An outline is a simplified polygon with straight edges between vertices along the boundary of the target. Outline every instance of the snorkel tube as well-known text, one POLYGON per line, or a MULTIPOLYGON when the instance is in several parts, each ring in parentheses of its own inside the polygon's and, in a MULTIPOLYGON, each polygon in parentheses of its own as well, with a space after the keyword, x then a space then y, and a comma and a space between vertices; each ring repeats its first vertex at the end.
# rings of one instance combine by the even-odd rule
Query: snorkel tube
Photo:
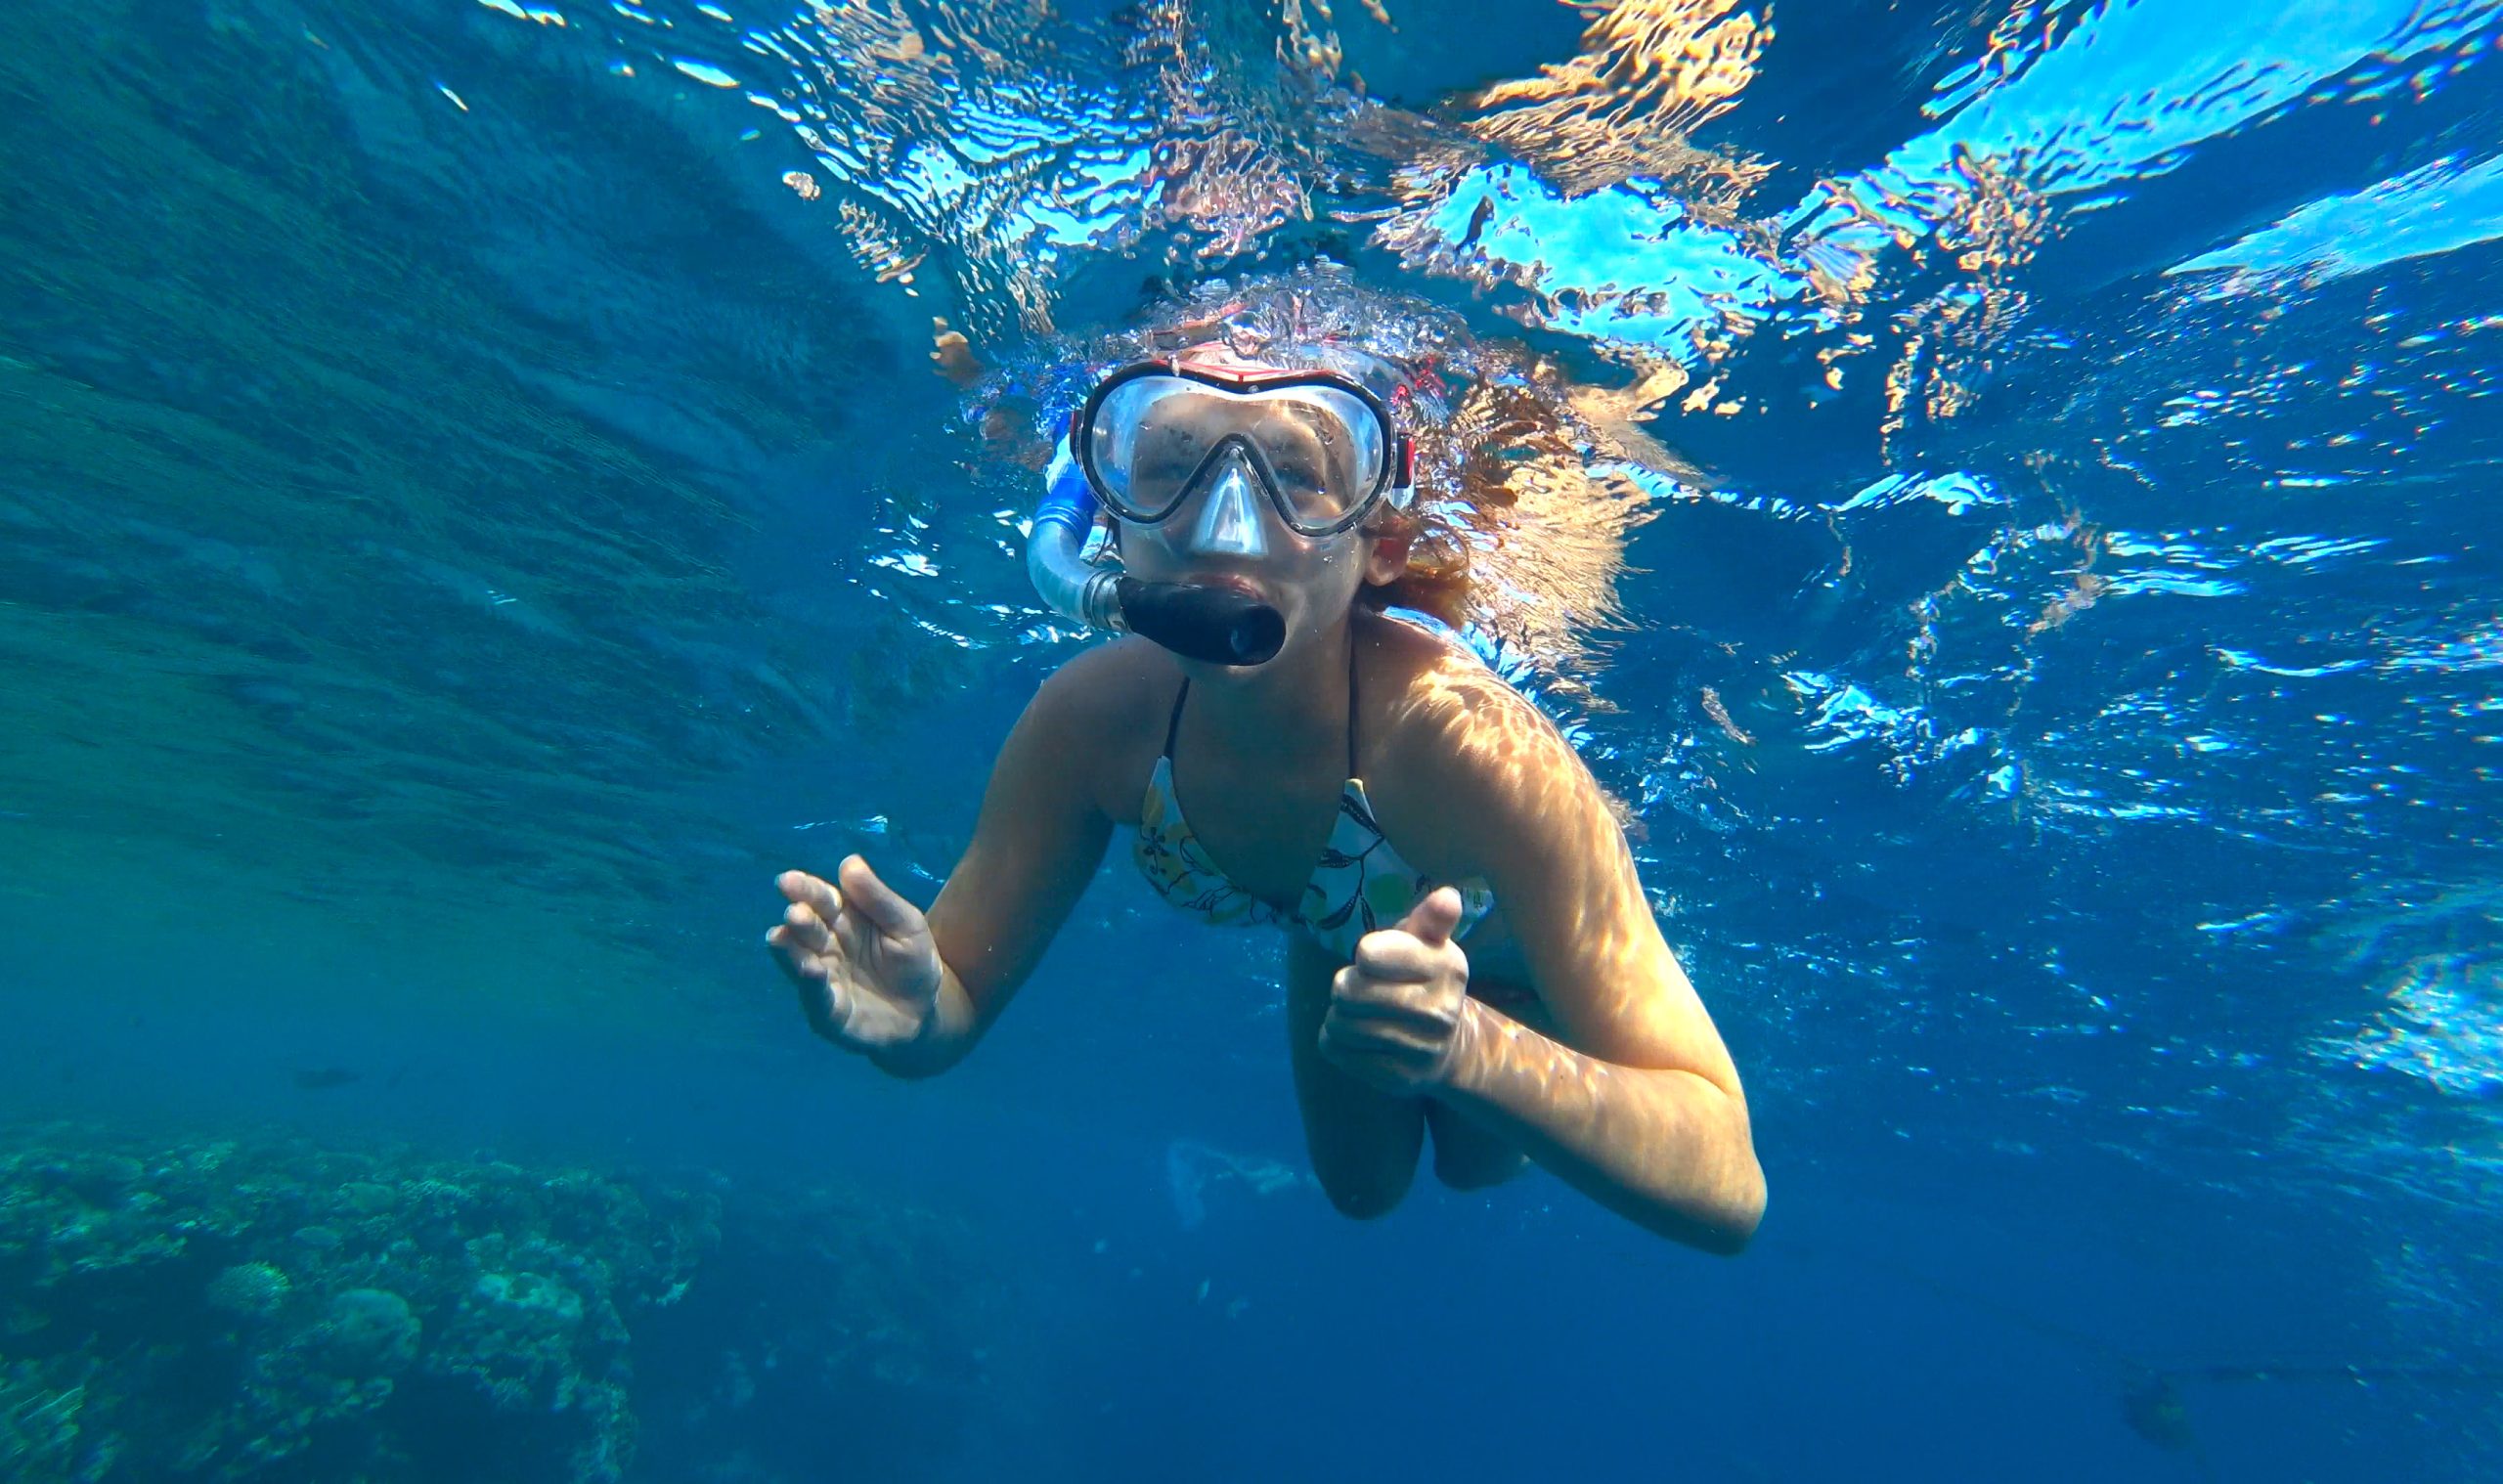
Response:
POLYGON ((1064 437, 1045 475, 1045 494, 1034 511, 1027 554, 1029 576, 1043 602, 1064 616, 1090 627, 1135 633, 1186 658, 1228 667, 1256 666, 1274 657, 1284 642, 1284 620, 1277 610, 1230 589, 1140 582, 1113 567, 1089 563, 1082 554, 1097 515, 1097 502, 1064 437))

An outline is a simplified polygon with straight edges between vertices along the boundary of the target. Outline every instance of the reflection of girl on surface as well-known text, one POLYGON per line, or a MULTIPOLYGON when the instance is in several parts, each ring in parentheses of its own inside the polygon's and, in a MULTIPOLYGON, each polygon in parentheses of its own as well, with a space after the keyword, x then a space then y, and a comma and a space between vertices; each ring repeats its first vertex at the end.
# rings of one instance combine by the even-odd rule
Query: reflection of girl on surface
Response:
POLYGON ((1096 872, 1115 825, 1137 829, 1136 861, 1166 899, 1209 922, 1285 927, 1289 1051, 1316 1177, 1341 1212, 1376 1217, 1399 1202, 1430 1131, 1436 1176, 1462 1190, 1502 1181, 1530 1158, 1646 1227, 1711 1251, 1737 1251, 1757 1226, 1766 1198, 1737 1073, 1707 1014, 1657 929, 1609 801, 1552 723, 1475 658, 1439 635, 1378 611, 1424 529, 1405 488, 1411 401, 1395 368, 1328 343, 1237 340, 1128 368, 1105 379, 1074 422, 1060 469, 1113 511, 1135 635, 1083 651, 1045 681, 1003 744, 968 849, 925 916, 852 855, 829 881, 793 870, 779 879, 790 907, 768 938, 816 1032, 899 1076, 928 1076, 961 1060, 1005 1009, 1096 872))

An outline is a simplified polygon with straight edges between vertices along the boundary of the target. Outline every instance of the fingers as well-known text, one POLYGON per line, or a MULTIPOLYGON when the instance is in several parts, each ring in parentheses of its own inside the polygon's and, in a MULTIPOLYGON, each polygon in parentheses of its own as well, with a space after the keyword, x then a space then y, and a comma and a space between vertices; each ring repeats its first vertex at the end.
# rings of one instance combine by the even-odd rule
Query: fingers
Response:
POLYGON ((1438 1036, 1450 1023, 1451 1014, 1431 1001, 1407 991, 1408 984, 1424 981, 1404 981, 1370 975, 1354 964, 1340 970, 1333 982, 1329 1018, 1339 1020, 1370 1034, 1412 1032, 1438 1036))
MULTIPOLYGON (((886 885, 858 854, 853 854, 842 862, 832 883, 797 869, 780 874, 776 884, 795 908, 807 908, 839 941, 850 942, 856 928, 863 925, 885 934, 907 935, 925 923, 920 910, 886 885)), ((786 925, 806 930, 805 919, 786 913, 786 925)))
POLYGON ((1423 983, 1445 971, 1457 949, 1446 938, 1436 942, 1422 938, 1402 927, 1366 934, 1357 943, 1350 957, 1351 965, 1377 980, 1423 983))
POLYGON ((820 879, 800 871, 786 871, 776 881, 788 900, 783 922, 766 935, 775 962, 795 987, 803 1013, 815 1032, 833 1039, 845 1020, 840 989, 832 978, 827 957, 835 942, 834 924, 841 921, 840 900, 830 886, 820 879))
POLYGON ((784 943, 811 954, 822 954, 830 951, 834 942, 834 927, 810 904, 794 901, 786 908, 783 924, 771 940, 784 943))
POLYGON ((1449 1031, 1435 1031, 1403 1023, 1392 1023, 1343 1013, 1343 1007, 1335 1005, 1324 1017, 1318 1038, 1318 1049, 1332 1064, 1380 1086, 1379 1072, 1393 1069, 1396 1083, 1423 1080, 1441 1065, 1448 1051, 1449 1031))
POLYGON ((795 977, 798 981, 798 997, 802 1012, 815 1034, 839 1045, 848 1044, 844 1032, 848 1018, 848 1006, 839 986, 828 977, 811 977, 804 974, 795 977))
POLYGON ((774 962, 798 991, 801 1006, 813 1027, 825 1034, 829 1026, 840 1026, 842 1018, 841 994, 824 960, 812 952, 802 949, 794 939, 793 930, 786 925, 772 930, 768 936, 774 962))
POLYGON ((847 901, 835 885, 800 871, 787 871, 776 880, 789 901, 782 926, 770 931, 768 941, 807 953, 856 956, 861 952, 862 924, 858 910, 846 910, 847 901))
POLYGON ((1438 947, 1449 942, 1463 913, 1463 902, 1460 893, 1452 887, 1444 886, 1435 889, 1415 903, 1396 927, 1430 947, 1438 947))
POLYGON ((882 932, 900 935, 911 932, 921 924, 922 913, 882 882, 861 856, 855 854, 842 861, 837 877, 844 904, 882 932))
POLYGON ((1378 1054, 1388 1049, 1433 1057, 1448 1038, 1448 1027, 1411 1016, 1374 1016, 1335 1006, 1325 1014, 1320 1036, 1325 1047, 1378 1054))
POLYGON ((833 885, 823 879, 802 871, 792 870, 781 873, 777 880, 777 886, 791 902, 809 906, 830 925, 841 910, 842 897, 833 885))

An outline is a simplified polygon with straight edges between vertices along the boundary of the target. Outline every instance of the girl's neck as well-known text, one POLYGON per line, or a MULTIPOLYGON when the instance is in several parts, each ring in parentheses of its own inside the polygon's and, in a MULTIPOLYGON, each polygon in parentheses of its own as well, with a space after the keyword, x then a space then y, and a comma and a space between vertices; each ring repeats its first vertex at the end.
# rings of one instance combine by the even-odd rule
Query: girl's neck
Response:
POLYGON ((1292 642, 1266 665, 1236 669, 1190 664, 1189 726, 1207 742, 1239 759, 1267 755, 1282 761, 1300 761, 1322 756, 1343 761, 1349 722, 1349 677, 1355 632, 1353 616, 1299 644, 1292 642))

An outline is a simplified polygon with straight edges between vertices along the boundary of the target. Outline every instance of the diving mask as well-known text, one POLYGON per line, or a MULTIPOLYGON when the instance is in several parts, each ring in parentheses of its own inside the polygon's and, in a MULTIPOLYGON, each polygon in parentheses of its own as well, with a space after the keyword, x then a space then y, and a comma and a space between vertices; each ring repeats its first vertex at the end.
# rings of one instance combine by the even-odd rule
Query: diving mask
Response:
POLYGON ((1092 492, 1120 518, 1143 525, 1161 524, 1202 492, 1257 488, 1290 530, 1309 540, 1353 530, 1385 502, 1404 509, 1412 492, 1413 452, 1382 399, 1358 381, 1335 371, 1220 367, 1185 361, 1150 361, 1118 370, 1099 382, 1071 423, 1070 448, 1092 492))

